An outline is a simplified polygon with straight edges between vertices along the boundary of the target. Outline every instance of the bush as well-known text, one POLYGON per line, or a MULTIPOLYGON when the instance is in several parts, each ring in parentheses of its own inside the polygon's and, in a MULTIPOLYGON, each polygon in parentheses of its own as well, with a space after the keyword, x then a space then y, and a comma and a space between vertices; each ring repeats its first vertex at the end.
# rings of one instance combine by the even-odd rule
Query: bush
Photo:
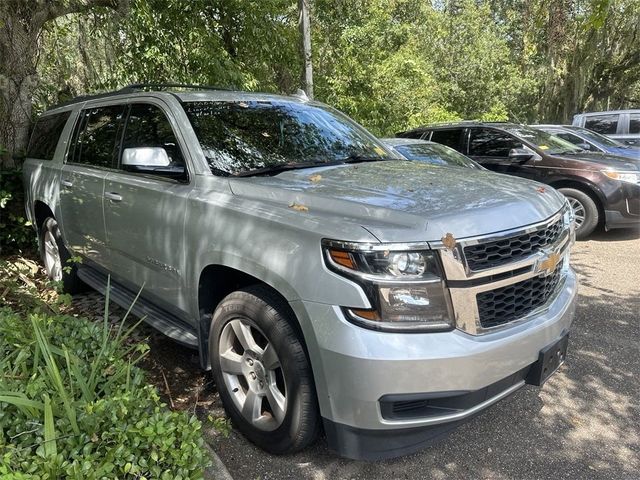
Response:
POLYGON ((36 250, 36 237, 30 222, 26 219, 24 205, 24 195, 21 174, 18 170, 0 170, 0 253, 7 254, 30 251, 36 250))
POLYGON ((76 479, 123 478, 200 479, 209 460, 203 448, 200 422, 184 412, 169 411, 160 401, 157 391, 145 383, 143 373, 134 365, 149 349, 143 344, 128 345, 123 327, 110 328, 106 316, 102 325, 82 319, 61 315, 30 314, 26 317, 4 307, 0 311, 0 478, 15 480, 24 479, 76 479))

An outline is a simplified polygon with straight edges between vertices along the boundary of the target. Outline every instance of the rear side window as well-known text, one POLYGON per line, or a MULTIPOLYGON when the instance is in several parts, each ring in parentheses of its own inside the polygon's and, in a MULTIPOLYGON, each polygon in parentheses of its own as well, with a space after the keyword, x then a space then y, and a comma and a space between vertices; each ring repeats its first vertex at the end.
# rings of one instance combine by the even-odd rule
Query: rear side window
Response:
POLYGON ((37 121, 35 125, 31 136, 27 154, 27 158, 32 158, 44 160, 52 160, 54 156, 57 145, 65 125, 69 117, 71 112, 67 111, 62 113, 40 117, 37 121))
POLYGON ((115 105, 88 109, 82 111, 77 125, 76 140, 71 160, 74 163, 86 165, 110 168, 116 168, 119 149, 120 138, 125 109, 125 105, 115 105))
POLYGON ((461 140, 462 129, 452 129, 450 130, 434 130, 431 137, 431 141, 445 145, 460 151, 460 138, 461 140))
POLYGON ((469 148, 469 156, 500 157, 508 157, 510 150, 516 148, 522 148, 523 143, 505 132, 483 128, 473 128, 471 132, 469 148))
POLYGON ((575 135, 569 133, 561 132, 548 132, 570 142, 575 145, 584 144, 582 143, 587 143, 586 141, 579 137, 575 135))
POLYGON ((615 134, 617 130, 619 115, 617 114, 612 114, 608 115, 604 115, 592 116, 587 117, 584 126, 588 129, 595 131, 602 134, 615 134))
POLYGON ((640 114, 638 113, 633 113, 629 115, 629 133, 636 134, 640 134, 640 114))

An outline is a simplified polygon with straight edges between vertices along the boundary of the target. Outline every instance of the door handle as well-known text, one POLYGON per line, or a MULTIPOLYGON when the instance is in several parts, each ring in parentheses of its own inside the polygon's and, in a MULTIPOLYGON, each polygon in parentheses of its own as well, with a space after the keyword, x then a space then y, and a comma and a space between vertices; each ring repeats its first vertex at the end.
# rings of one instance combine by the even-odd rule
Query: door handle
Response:
POLYGON ((61 185, 65 188, 71 188, 73 187, 73 183, 67 180, 61 180, 61 185))
POLYGON ((113 202, 118 202, 122 201, 122 196, 117 193, 113 192, 106 192, 104 196, 108 199, 113 202))

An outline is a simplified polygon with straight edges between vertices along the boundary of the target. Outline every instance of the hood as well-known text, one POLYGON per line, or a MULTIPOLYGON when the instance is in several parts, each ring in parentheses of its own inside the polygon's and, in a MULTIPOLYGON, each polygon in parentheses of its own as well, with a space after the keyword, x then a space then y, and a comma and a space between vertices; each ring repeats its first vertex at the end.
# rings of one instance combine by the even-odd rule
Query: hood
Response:
POLYGON ((607 150, 610 153, 615 155, 633 159, 640 161, 640 149, 638 148, 612 147, 608 147, 607 150))
POLYGON ((502 231, 542 221, 557 212, 564 205, 564 197, 551 187, 535 182, 490 172, 404 161, 385 161, 290 171, 271 177, 230 178, 230 187, 235 195, 283 206, 303 205, 309 209, 299 213, 313 217, 325 215, 327 219, 359 224, 382 242, 437 241, 450 232, 458 239, 502 231))
MULTIPOLYGON (((631 170, 636 171, 640 170, 640 157, 630 158, 626 156, 616 155, 608 153, 590 152, 583 152, 569 155, 553 155, 554 158, 570 161, 576 161, 582 163, 584 168, 586 169, 599 171, 603 169, 620 170, 631 170)), ((623 152, 627 149, 621 149, 623 152)))

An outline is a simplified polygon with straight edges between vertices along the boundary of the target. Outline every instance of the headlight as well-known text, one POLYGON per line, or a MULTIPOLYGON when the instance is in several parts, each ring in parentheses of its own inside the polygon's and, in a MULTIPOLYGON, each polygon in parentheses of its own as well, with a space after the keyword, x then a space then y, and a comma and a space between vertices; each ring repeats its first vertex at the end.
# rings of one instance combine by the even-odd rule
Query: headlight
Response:
POLYGON ((640 183, 640 172, 624 171, 615 171, 603 170, 602 172, 608 177, 612 179, 617 180, 624 182, 632 183, 636 184, 640 183))
POLYGON ((362 326, 379 330, 408 331, 441 331, 453 329, 453 325, 449 297, 445 287, 436 253, 425 248, 413 249, 411 245, 401 246, 390 246, 323 240, 323 252, 326 264, 330 269, 359 283, 363 288, 373 308, 367 309, 344 307, 349 320, 362 326))

